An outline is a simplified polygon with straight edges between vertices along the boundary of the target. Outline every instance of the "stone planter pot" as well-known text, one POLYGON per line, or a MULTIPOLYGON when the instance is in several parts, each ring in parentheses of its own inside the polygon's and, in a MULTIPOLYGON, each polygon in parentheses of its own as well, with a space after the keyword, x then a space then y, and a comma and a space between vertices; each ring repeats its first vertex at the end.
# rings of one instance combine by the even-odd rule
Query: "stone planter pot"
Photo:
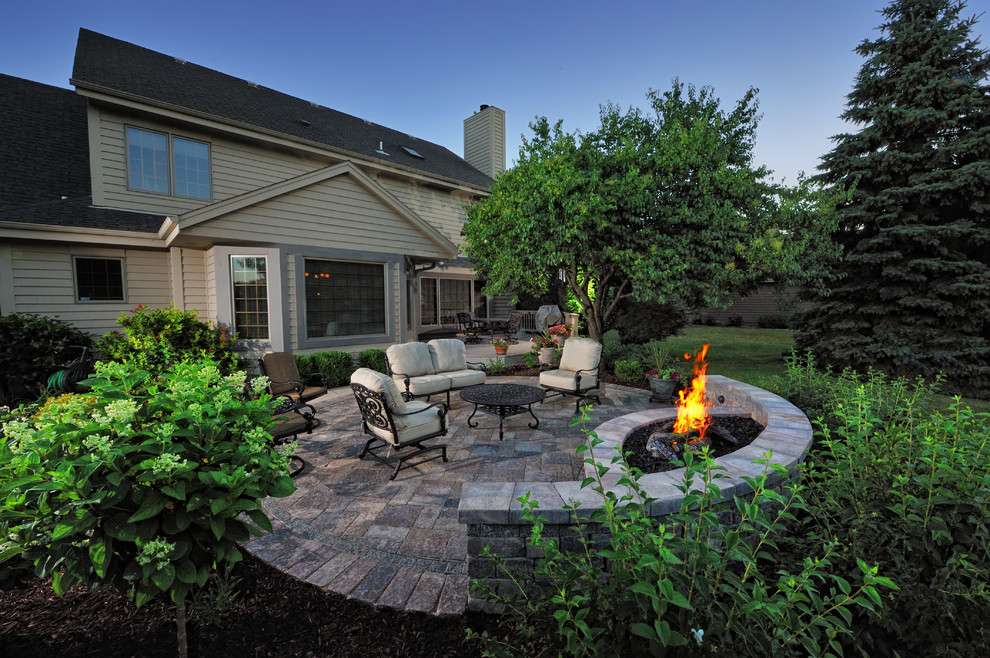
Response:
POLYGON ((541 366, 553 366, 555 362, 555 358, 556 348, 541 348, 539 351, 539 362, 541 366))
POLYGON ((674 380, 656 377, 647 377, 652 393, 649 401, 670 404, 678 383, 674 380))

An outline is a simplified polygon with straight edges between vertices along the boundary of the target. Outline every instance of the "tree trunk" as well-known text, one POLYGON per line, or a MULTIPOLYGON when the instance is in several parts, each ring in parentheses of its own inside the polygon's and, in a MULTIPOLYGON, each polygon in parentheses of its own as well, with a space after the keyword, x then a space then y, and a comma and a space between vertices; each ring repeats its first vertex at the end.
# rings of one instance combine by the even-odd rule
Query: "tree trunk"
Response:
POLYGON ((177 632, 178 654, 179 658, 188 658, 188 649, 186 627, 186 604, 183 598, 177 605, 177 632))

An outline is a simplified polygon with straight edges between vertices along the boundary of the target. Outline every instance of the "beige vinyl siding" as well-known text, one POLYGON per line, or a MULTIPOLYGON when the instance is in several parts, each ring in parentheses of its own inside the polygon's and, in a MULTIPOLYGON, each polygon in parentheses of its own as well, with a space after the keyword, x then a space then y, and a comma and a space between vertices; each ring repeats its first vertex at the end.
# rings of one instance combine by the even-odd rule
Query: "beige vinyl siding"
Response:
POLYGON ((167 307, 170 302, 169 256, 167 251, 128 250, 45 244, 41 245, 14 245, 11 250, 15 307, 16 312, 34 313, 58 317, 93 335, 98 335, 120 329, 115 319, 140 303, 155 307, 167 307), (126 300, 118 302, 77 302, 75 298, 72 256, 119 258, 124 260, 126 300))
POLYGON ((197 310, 201 320, 212 319, 208 312, 210 308, 206 270, 206 254, 202 251, 191 249, 180 249, 181 263, 181 277, 185 310, 197 310))
POLYGON ((99 146, 93 151, 98 160, 93 162, 94 202, 99 205, 172 215, 176 215, 208 205, 211 201, 131 190, 127 186, 127 168, 125 126, 129 125, 180 136, 210 144, 212 201, 220 201, 326 166, 327 162, 262 148, 182 127, 142 120, 134 120, 108 110, 103 109, 91 114, 91 121, 98 121, 99 146))
POLYGON ((289 324, 289 332, 288 341, 291 351, 297 351, 299 348, 299 333, 301 305, 298 300, 301 293, 297 288, 296 283, 296 260, 295 255, 290 255, 287 260, 286 275, 287 288, 288 294, 287 305, 289 324))
POLYGON ((209 237, 220 240, 235 238, 254 242, 321 246, 360 251, 375 251, 430 257, 445 257, 440 248, 411 223, 399 215, 350 176, 341 175, 229 214, 183 229, 184 235, 209 237))
POLYGON ((433 226, 456 245, 461 246, 464 241, 460 231, 468 218, 463 208, 470 203, 461 195, 446 192, 409 182, 381 176, 378 182, 407 207, 433 226))
POLYGON ((216 276, 215 268, 216 264, 215 253, 213 249, 209 249, 205 253, 204 259, 205 263, 205 279, 207 283, 206 300, 206 312, 207 316, 211 321, 215 321, 218 317, 217 303, 216 276))

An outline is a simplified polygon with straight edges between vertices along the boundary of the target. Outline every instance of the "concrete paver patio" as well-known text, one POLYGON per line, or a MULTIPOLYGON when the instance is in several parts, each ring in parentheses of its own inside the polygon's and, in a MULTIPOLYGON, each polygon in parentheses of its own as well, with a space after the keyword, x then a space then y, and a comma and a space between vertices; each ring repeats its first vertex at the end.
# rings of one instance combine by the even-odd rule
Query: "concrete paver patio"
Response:
MULTIPOLYGON (((301 436, 297 453, 308 463, 305 472, 294 480, 298 491, 285 499, 268 499, 263 503, 275 527, 274 534, 253 540, 245 547, 259 558, 292 575, 315 585, 371 604, 439 615, 457 615, 465 611, 469 582, 466 569, 467 531, 457 518, 461 486, 466 482, 552 481, 582 479, 584 465, 574 451, 584 439, 579 426, 569 425, 575 416, 573 398, 555 398, 532 407, 541 424, 534 430, 526 425, 533 420, 526 414, 505 419, 505 441, 498 440, 498 417, 481 414, 474 417, 481 425, 473 430, 465 423, 474 406, 452 393, 447 436, 433 441, 448 443, 448 463, 437 460, 418 465, 414 459, 390 482, 391 469, 373 459, 356 459, 364 443, 358 408, 349 387, 332 390, 315 404, 323 424, 311 435, 301 436)), ((648 391, 609 384, 600 404, 592 408, 589 430, 615 417, 651 407, 648 391)), ((537 385, 535 378, 489 377, 487 381, 537 385)))

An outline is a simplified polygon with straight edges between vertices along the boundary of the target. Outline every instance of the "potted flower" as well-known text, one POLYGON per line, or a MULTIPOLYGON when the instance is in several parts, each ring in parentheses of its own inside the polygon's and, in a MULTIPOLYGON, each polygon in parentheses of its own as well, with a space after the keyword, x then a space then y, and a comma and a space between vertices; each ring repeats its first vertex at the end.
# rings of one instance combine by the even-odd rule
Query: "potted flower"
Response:
POLYGON ((508 338, 495 338, 491 341, 497 355, 506 355, 508 350, 509 342, 508 338))
POLYGON ((671 399, 681 383, 681 374, 678 368, 673 364, 674 359, 671 348, 658 342, 647 343, 646 349, 653 367, 645 373, 650 386, 652 394, 650 400, 656 402, 670 403, 671 399))
POLYGON ((533 350, 539 353, 539 362, 541 366, 552 366, 555 360, 556 351, 559 347, 557 339, 549 334, 545 334, 532 339, 533 350))
POLYGON ((561 347, 570 336, 570 329, 565 325, 559 324, 550 327, 547 331, 548 335, 556 339, 561 347))

